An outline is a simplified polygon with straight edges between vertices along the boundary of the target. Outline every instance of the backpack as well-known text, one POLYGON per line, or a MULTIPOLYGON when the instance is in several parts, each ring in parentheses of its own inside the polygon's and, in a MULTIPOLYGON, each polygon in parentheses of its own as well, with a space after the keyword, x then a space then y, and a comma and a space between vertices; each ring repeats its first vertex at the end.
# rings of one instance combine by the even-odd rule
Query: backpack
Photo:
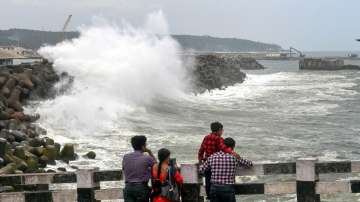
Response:
POLYGON ((153 189, 155 190, 154 195, 159 195, 173 202, 180 202, 180 189, 179 185, 175 182, 174 177, 176 170, 177 169, 172 166, 169 166, 166 182, 160 182, 159 177, 155 180, 153 180, 153 189))

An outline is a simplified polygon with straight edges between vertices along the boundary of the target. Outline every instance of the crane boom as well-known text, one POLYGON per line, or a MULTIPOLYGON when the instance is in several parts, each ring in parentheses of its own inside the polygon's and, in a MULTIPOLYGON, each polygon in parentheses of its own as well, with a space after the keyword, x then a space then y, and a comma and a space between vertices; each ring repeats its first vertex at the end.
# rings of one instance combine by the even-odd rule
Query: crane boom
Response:
POLYGON ((290 48, 290 56, 291 58, 293 54, 293 50, 294 51, 298 53, 300 57, 305 57, 305 56, 302 52, 295 48, 291 47, 290 48))
POLYGON ((71 20, 72 16, 73 15, 69 15, 63 27, 62 32, 65 32, 71 20))

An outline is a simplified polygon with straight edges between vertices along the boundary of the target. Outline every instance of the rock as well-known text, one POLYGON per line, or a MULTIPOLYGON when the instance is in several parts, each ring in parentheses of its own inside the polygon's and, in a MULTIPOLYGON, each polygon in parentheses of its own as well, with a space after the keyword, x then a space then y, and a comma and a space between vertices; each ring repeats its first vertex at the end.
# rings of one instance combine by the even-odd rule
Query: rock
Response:
POLYGON ((54 145, 57 153, 57 157, 56 160, 59 160, 60 158, 60 151, 61 145, 59 143, 55 143, 54 145))
POLYGON ((64 172, 68 171, 65 169, 67 168, 61 167, 60 167, 56 169, 59 171, 64 172))
POLYGON ((31 129, 27 129, 26 132, 29 138, 33 138, 38 137, 38 135, 35 131, 31 129))
POLYGON ((5 84, 4 85, 1 91, 4 96, 6 97, 10 96, 10 94, 12 90, 15 86, 17 82, 16 79, 12 78, 14 77, 9 77, 9 78, 5 84))
POLYGON ((14 155, 19 158, 22 159, 26 159, 25 152, 25 148, 22 146, 18 146, 16 147, 15 148, 14 155))
POLYGON ((11 133, 14 137, 16 142, 19 142, 23 141, 27 139, 27 137, 25 133, 21 131, 16 130, 14 131, 10 131, 10 135, 11 133))
POLYGON ((49 169, 45 172, 50 173, 56 173, 56 171, 52 169, 49 169))
POLYGON ((74 146, 75 145, 67 143, 69 144, 65 144, 60 153, 60 158, 65 161, 71 161, 76 159, 75 150, 74 151, 74 146))
POLYGON ((196 92, 203 92, 204 90, 221 89, 225 87, 233 85, 237 83, 241 83, 246 79, 246 74, 240 71, 241 70, 237 67, 227 65, 226 61, 219 55, 211 54, 206 55, 197 55, 195 58, 195 66, 193 70, 193 81, 196 92))
POLYGON ((32 147, 38 147, 42 146, 42 140, 39 138, 33 138, 29 140, 29 145, 32 147))
MULTIPOLYGON (((0 120, 0 129, 3 129, 8 128, 9 122, 8 120, 1 120, 1 119, 0 117, 1 122, 0 120)), ((0 116, 1 118, 1 114, 0 116)))
POLYGON ((28 166, 26 162, 25 161, 21 161, 16 164, 16 168, 21 171, 24 172, 28 169, 28 166))
POLYGON ((55 161, 58 157, 58 153, 57 148, 53 145, 47 145, 44 151, 43 155, 47 157, 48 159, 48 164, 53 164, 54 166, 55 162, 55 161))
POLYGON ((11 143, 15 141, 15 138, 11 133, 7 132, 6 133, 3 129, 3 131, 1 131, 1 136, 6 138, 7 142, 11 143), (6 134, 5 135, 5 136, 2 135, 6 134))
POLYGON ((4 85, 6 82, 8 78, 8 76, 2 75, 0 75, 0 86, 4 85))
POLYGON ((44 155, 42 155, 39 159, 39 165, 41 168, 45 168, 47 164, 49 159, 47 159, 49 158, 44 155))
POLYGON ((5 160, 4 159, 0 157, 0 168, 4 166, 5 164, 5 160))
POLYGON ((54 145, 55 143, 53 139, 46 137, 42 139, 42 145, 45 147, 49 145, 54 145))
POLYGON ((16 142, 12 142, 12 144, 11 142, 12 148, 16 148, 17 146, 21 146, 21 144, 20 143, 15 141, 16 142))
POLYGON ((7 120, 11 119, 11 117, 9 113, 5 111, 0 111, 0 120, 7 120))
POLYGON ((29 146, 29 141, 27 140, 20 142, 20 146, 27 146, 25 147, 29 146))
POLYGON ((30 152, 25 150, 25 153, 26 159, 33 158, 38 160, 38 156, 35 155, 30 152))
POLYGON ((83 156, 84 157, 90 159, 95 159, 96 157, 96 153, 92 151, 90 151, 83 156))
POLYGON ((17 111, 23 111, 22 104, 20 102, 21 89, 18 87, 16 87, 11 93, 9 99, 8 98, 8 103, 9 107, 10 107, 16 110, 17 111))
POLYGON ((46 135, 47 133, 48 132, 44 129, 38 126, 34 126, 34 129, 37 134, 42 135, 46 135))
POLYGON ((38 170, 39 168, 39 160, 36 158, 31 157, 27 159, 26 162, 28 166, 28 168, 26 172, 34 172, 38 170))
POLYGON ((14 163, 10 163, 8 164, 4 167, 0 169, 0 175, 11 174, 13 174, 16 168, 16 164, 14 163))
POLYGON ((45 150, 43 147, 32 147, 28 149, 29 152, 39 157, 42 156, 45 150))
POLYGON ((73 169, 78 170, 79 168, 77 166, 71 165, 70 167, 73 169))
POLYGON ((0 157, 3 158, 6 152, 7 148, 6 143, 7 145, 7 143, 6 139, 0 138, 0 157))
POLYGON ((16 76, 19 81, 20 85, 26 88, 31 89, 35 86, 34 85, 32 81, 31 82, 32 74, 32 70, 30 69, 25 69, 23 73, 17 74, 16 75, 16 76))
POLYGON ((10 121, 9 119, 9 124, 8 128, 11 130, 19 130, 21 128, 20 124, 21 126, 21 121, 20 123, 19 119, 11 119, 10 121))
POLYGON ((14 174, 23 174, 24 172, 20 170, 16 170, 15 169, 14 174))

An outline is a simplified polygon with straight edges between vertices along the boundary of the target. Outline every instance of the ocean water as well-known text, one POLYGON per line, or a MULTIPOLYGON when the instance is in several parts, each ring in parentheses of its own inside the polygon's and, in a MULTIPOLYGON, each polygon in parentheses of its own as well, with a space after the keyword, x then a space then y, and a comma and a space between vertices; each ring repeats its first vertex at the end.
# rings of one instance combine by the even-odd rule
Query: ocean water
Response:
MULTIPOLYGON (((48 130, 48 135, 60 143, 74 143, 80 158, 70 164, 78 166, 95 167, 102 169, 120 169, 123 155, 131 151, 130 138, 139 134, 148 136, 148 146, 155 152, 164 146, 172 151, 172 156, 180 163, 197 163, 197 152, 204 136, 209 133, 210 122, 221 121, 225 129, 224 137, 233 137, 236 141, 236 150, 242 157, 258 162, 292 161, 300 157, 315 157, 322 161, 335 160, 360 160, 360 71, 299 71, 297 61, 259 61, 268 68, 264 70, 246 71, 247 75, 245 82, 227 88, 195 95, 186 90, 188 86, 187 64, 182 61, 179 53, 182 49, 172 38, 167 36, 167 27, 161 12, 150 15, 142 28, 134 27, 128 24, 120 26, 103 24, 81 29, 81 36, 77 39, 65 42, 52 47, 44 47, 39 52, 54 63, 54 69, 60 73, 64 71, 75 77, 72 88, 52 100, 35 101, 26 108, 27 112, 38 112, 42 117, 37 123, 48 130), (96 160, 87 160, 80 156, 90 150, 97 152, 96 160), (166 35, 158 36, 159 30, 166 35)), ((240 201, 293 201, 295 196, 267 196, 241 197, 240 201)), ((357 195, 345 196, 328 196, 329 201, 357 201, 357 195)), ((257 181, 287 180, 277 177, 266 179, 258 178, 257 181)), ((348 63, 360 65, 360 61, 345 61, 348 63)), ((316 56, 326 55, 330 53, 310 53, 316 56)), ((61 88, 65 81, 61 81, 55 88, 61 88)))
MULTIPOLYGON (((198 148, 203 138, 209 131, 209 124, 214 121, 223 122, 225 131, 223 137, 232 137, 237 141, 236 150, 242 157, 258 162, 293 161, 299 157, 316 157, 320 160, 342 160, 347 159, 356 160, 360 159, 360 71, 299 71, 297 61, 259 61, 268 68, 264 70, 247 71, 247 78, 244 83, 229 87, 224 90, 215 90, 198 95, 188 94, 180 98, 174 99, 168 98, 156 99, 150 104, 133 110, 113 121, 112 129, 100 130, 84 134, 78 132, 73 134, 65 129, 60 129, 51 119, 41 118, 40 123, 49 130, 49 135, 61 143, 72 142, 77 144, 77 151, 81 154, 93 149, 97 154, 96 160, 88 160, 81 158, 71 164, 76 165, 96 166, 105 169, 121 168, 121 161, 123 154, 132 150, 129 141, 133 135, 142 134, 148 136, 148 145, 154 152, 163 147, 169 148, 179 163, 188 162, 196 162, 198 148)), ((275 197, 269 201, 279 201, 293 200, 293 196, 275 197)), ((260 196, 243 198, 250 201, 269 200, 260 196)), ((40 111, 42 105, 38 103, 32 110, 40 111)), ((337 201, 345 201, 342 195, 337 201)), ((357 61, 348 61, 354 64, 357 61)), ((356 199, 345 199, 351 201, 356 199)))

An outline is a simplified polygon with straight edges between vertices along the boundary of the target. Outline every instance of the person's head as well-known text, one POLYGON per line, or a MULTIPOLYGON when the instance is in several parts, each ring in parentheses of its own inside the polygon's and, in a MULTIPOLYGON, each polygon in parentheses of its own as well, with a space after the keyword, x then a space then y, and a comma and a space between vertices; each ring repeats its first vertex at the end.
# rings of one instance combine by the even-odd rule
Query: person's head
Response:
POLYGON ((170 157, 171 152, 167 149, 165 148, 163 148, 159 150, 158 153, 158 159, 160 163, 166 162, 164 163, 169 163, 170 157))
POLYGON ((134 150, 139 151, 144 151, 146 147, 146 143, 147 139, 145 136, 141 135, 137 136, 133 136, 131 139, 131 144, 134 150))
POLYGON ((168 149, 164 148, 163 148, 158 151, 158 157, 159 163, 157 174, 158 178, 159 178, 161 171, 161 167, 163 163, 169 164, 170 159, 170 155, 171 153, 168 149))
POLYGON ((234 139, 229 137, 227 138, 225 138, 224 141, 225 146, 229 147, 230 148, 234 149, 236 143, 234 139))
POLYGON ((219 135, 222 135, 223 131, 223 125, 219 122, 212 122, 210 126, 212 133, 215 133, 219 135))

